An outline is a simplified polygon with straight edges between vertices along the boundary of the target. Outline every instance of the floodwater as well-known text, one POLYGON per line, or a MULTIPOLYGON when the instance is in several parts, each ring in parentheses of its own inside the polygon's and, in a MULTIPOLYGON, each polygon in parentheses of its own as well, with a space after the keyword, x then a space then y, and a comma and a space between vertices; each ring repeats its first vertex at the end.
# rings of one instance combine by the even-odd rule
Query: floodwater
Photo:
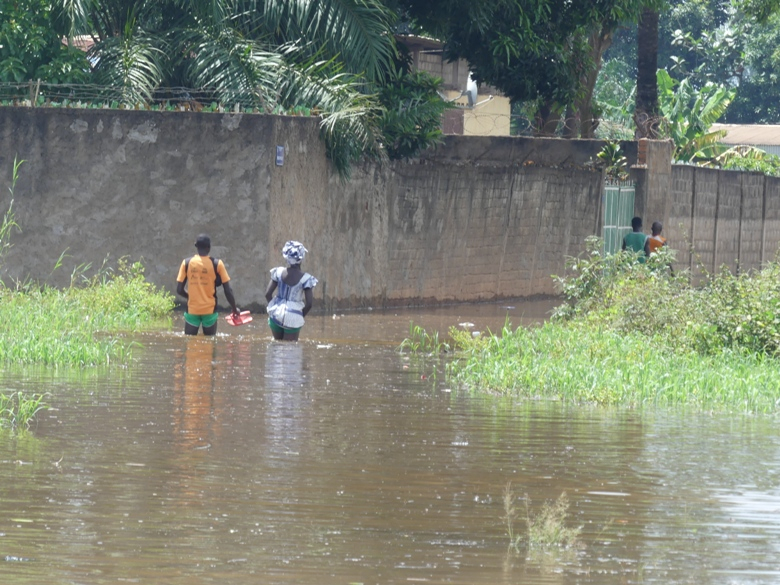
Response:
POLYGON ((138 583, 158 585, 339 584, 562 584, 780 584, 780 428, 773 418, 577 407, 497 398, 451 388, 434 360, 411 359, 396 351, 411 322, 443 332, 460 323, 474 323, 473 330, 500 329, 507 318, 514 325, 542 320, 552 304, 541 301, 309 317, 298 344, 273 342, 261 316, 239 329, 222 325, 217 339, 183 337, 179 315, 171 331, 138 334, 134 362, 129 368, 92 372, 5 370, 0 373, 0 390, 50 391, 52 409, 43 413, 31 433, 0 436, 0 583, 18 585, 138 583), (532 515, 565 492, 569 501, 567 525, 583 527, 574 549, 509 548, 503 497, 509 483, 519 515, 512 529, 522 536, 527 505, 532 515))

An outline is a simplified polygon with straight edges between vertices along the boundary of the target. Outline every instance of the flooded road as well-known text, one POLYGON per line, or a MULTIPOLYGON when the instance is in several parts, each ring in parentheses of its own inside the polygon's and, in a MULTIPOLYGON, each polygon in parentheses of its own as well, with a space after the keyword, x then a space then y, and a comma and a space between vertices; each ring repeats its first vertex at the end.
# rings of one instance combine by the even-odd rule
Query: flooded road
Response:
MULTIPOLYGON (((0 375, 0 389, 51 392, 52 410, 42 413, 33 432, 15 437, 3 434, 0 444, 0 583, 17 585, 137 583, 183 585, 444 583, 478 585, 509 584, 780 583, 780 428, 774 419, 579 407, 487 397, 449 387, 435 361, 411 359, 396 351, 411 323, 444 333, 452 324, 473 323, 475 330, 500 330, 508 316, 514 326, 545 318, 550 302, 503 304, 309 317, 300 344, 274 343, 261 315, 245 327, 230 328, 221 323, 218 339, 184 338, 179 315, 172 331, 139 334, 134 364, 126 369, 77 373, 4 369, 0 375), (502 495, 510 482, 522 517, 566 493, 570 502, 568 525, 582 527, 579 548, 565 551, 509 550, 502 495)), ((521 517, 513 528, 521 535, 525 528, 521 517)))

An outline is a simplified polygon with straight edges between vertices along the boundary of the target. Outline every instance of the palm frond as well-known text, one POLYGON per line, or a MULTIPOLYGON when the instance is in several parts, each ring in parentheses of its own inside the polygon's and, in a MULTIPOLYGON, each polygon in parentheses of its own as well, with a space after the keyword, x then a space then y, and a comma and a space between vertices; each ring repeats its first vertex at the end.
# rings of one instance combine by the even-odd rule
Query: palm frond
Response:
POLYGON ((252 104, 268 112, 285 111, 303 107, 322 113, 321 134, 333 163, 343 177, 348 177, 351 164, 365 154, 381 155, 378 139, 376 103, 374 96, 364 94, 358 91, 360 81, 353 76, 339 71, 339 66, 332 60, 311 60, 300 63, 296 52, 300 49, 294 45, 285 45, 271 50, 262 43, 246 38, 238 31, 227 27, 191 31, 184 52, 189 55, 188 76, 193 85, 214 91, 218 99, 226 103, 252 104))
POLYGON ((163 63, 166 53, 163 39, 146 34, 142 31, 134 30, 128 25, 124 35, 107 38, 95 44, 90 51, 89 55, 97 60, 94 70, 96 83, 120 90, 122 104, 133 105, 149 101, 155 89, 159 86, 163 76, 163 63))
POLYGON ((366 75, 369 81, 380 81, 392 67, 396 52, 392 28, 395 18, 393 12, 380 0, 237 0, 234 5, 233 20, 236 26, 253 37, 264 32, 274 34, 279 43, 298 43, 302 38, 310 42, 320 56, 329 59, 336 56, 350 73, 366 75))
POLYGON ((94 3, 93 0, 59 0, 55 5, 62 14, 69 25, 69 37, 70 39, 79 34, 90 32, 88 25, 90 18, 90 14, 94 3))

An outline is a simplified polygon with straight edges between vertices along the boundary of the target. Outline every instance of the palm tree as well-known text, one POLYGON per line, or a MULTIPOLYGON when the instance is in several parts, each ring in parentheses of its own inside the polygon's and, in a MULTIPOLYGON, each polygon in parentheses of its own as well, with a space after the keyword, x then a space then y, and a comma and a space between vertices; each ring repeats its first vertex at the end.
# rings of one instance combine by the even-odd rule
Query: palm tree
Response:
POLYGON ((638 52, 636 101, 634 118, 636 126, 636 138, 657 138, 660 119, 658 99, 658 89, 656 76, 658 56, 658 30, 659 14, 657 10, 645 7, 638 24, 638 31, 637 48, 638 52))
POLYGON ((349 161, 366 152, 380 152, 377 137, 377 103, 366 89, 379 82, 392 70, 396 53, 392 28, 396 16, 378 0, 57 0, 69 23, 71 34, 90 34, 96 42, 90 51, 94 83, 119 90, 115 99, 126 104, 148 103, 159 88, 182 86, 206 90, 219 102, 274 112, 304 108, 322 112, 322 132, 333 161, 342 173, 348 172, 349 161))

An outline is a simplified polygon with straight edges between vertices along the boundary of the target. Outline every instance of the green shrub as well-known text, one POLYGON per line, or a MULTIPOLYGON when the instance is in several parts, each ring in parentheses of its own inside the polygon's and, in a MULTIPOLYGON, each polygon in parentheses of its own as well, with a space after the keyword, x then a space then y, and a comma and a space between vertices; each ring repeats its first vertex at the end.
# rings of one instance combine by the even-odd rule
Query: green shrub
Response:
POLYGON ((511 329, 508 323, 500 334, 472 340, 462 335, 453 338, 458 357, 447 365, 449 382, 484 392, 505 393, 527 398, 634 407, 690 406, 700 409, 754 413, 776 413, 780 408, 780 265, 775 261, 760 270, 734 276, 726 269, 707 277, 702 287, 690 286, 687 271, 670 272, 671 253, 653 255, 644 265, 628 254, 603 255, 598 239, 592 239, 587 257, 569 261, 567 275, 558 279, 566 302, 557 310, 553 319, 540 327, 511 329))
POLYGON ((668 267, 674 262, 674 252, 663 250, 651 256, 646 264, 636 263, 630 254, 623 252, 608 256, 601 252, 600 239, 588 240, 588 257, 568 260, 566 276, 556 278, 566 302, 556 310, 553 319, 559 321, 584 320, 597 327, 605 327, 621 333, 639 333, 659 339, 669 346, 705 353, 717 353, 726 348, 773 355, 780 355, 780 266, 775 260, 761 270, 735 275, 725 268, 713 275, 706 275, 706 281, 699 287, 690 286, 688 271, 678 271, 672 274, 668 267))

